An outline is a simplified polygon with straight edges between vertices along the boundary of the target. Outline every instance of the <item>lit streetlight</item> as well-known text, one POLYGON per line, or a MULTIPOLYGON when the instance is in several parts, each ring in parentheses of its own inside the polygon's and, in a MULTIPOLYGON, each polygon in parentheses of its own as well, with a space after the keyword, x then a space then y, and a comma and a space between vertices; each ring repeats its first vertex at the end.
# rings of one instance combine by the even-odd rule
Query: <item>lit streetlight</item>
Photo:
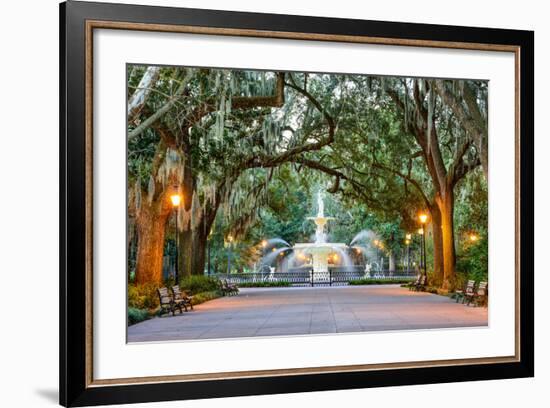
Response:
POLYGON ((176 193, 170 196, 170 199, 174 210, 175 226, 175 243, 176 248, 175 257, 175 278, 176 284, 179 284, 179 270, 178 265, 179 261, 178 256, 178 215, 177 217, 179 207, 182 199, 181 195, 176 193))
POLYGON ((228 251, 227 256, 228 254, 227 272, 228 276, 231 272, 231 253, 233 240, 233 236, 232 235, 228 235, 226 240, 228 249, 228 251))
POLYGON ((377 250, 376 251, 376 257, 378 264, 379 262, 378 267, 381 272, 383 269, 383 256, 384 255, 379 252, 384 250, 384 246, 382 242, 380 240, 376 239, 372 241, 377 250))
POLYGON ((409 233, 407 233, 406 236, 405 243, 407 247, 407 273, 409 273, 410 269, 410 247, 412 235, 409 233))
MULTIPOLYGON (((425 232, 425 225, 428 219, 428 215, 425 213, 420 213, 419 216, 419 220, 422 226, 421 230, 422 242, 422 257, 421 255, 422 260, 421 262, 423 267, 424 275, 427 275, 426 260, 426 253, 425 232)), ((420 229, 419 232, 420 234, 420 229)))
POLYGON ((213 230, 211 229, 208 235, 207 240, 207 274, 210 275, 211 273, 211 244, 212 232, 213 230))

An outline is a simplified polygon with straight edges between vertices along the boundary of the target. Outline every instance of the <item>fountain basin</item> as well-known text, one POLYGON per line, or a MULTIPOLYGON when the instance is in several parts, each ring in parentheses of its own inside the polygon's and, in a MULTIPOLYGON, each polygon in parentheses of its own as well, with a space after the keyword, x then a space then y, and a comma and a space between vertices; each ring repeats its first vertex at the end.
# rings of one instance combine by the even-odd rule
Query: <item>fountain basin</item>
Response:
POLYGON ((335 252, 341 253, 347 249, 347 245, 343 243, 296 243, 293 248, 295 251, 312 256, 312 267, 314 272, 328 272, 328 260, 330 253, 335 252))

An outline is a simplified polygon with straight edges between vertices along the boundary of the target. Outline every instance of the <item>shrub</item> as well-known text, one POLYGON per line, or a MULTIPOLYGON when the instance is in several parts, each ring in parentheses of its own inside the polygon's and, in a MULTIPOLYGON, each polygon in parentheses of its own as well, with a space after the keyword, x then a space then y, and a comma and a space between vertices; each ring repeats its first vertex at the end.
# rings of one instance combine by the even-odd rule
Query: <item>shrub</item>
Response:
POLYGON ((223 295, 217 290, 213 291, 211 291, 198 293, 194 295, 192 301, 193 305, 197 305, 201 303, 221 297, 223 295))
POLYGON ((192 276, 185 277, 180 280, 180 288, 185 291, 193 295, 203 292, 208 292, 217 291, 219 287, 219 280, 213 277, 202 275, 190 275, 192 276))
POLYGON ((358 279, 356 280, 351 280, 347 283, 350 285, 371 285, 392 284, 405 284, 410 282, 412 280, 398 279, 394 279, 396 280, 390 279, 358 279))
POLYGON ((244 282, 240 284, 237 285, 240 287, 244 287, 242 288, 249 287, 287 287, 291 286, 291 283, 287 281, 275 281, 271 282, 267 281, 268 282, 244 282))
POLYGON ((158 286, 157 284, 150 283, 148 284, 137 285, 131 284, 128 285, 128 304, 129 308, 142 309, 156 309, 159 305, 159 301, 157 292, 158 286))
POLYGON ((456 271, 457 269, 457 277, 463 282, 457 282, 457 284, 462 283, 469 279, 477 281, 488 281, 488 242, 486 238, 482 236, 476 244, 472 244, 461 253, 457 258, 456 271))
POLYGON ((128 324, 129 326, 143 321, 149 319, 149 315, 148 310, 144 309, 140 309, 132 307, 128 307, 128 324))
POLYGON ((428 282, 430 286, 439 287, 441 287, 443 283, 442 277, 437 277, 433 271, 428 271, 427 275, 428 277, 428 282))

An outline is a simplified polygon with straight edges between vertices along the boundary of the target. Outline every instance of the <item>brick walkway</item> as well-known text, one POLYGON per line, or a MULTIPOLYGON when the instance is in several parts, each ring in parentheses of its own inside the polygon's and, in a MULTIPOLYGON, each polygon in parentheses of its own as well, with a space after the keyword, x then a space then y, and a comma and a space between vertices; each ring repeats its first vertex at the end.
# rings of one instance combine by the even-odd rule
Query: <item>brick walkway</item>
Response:
POLYGON ((444 328, 482 326, 487 325, 487 308, 468 307, 446 297, 419 292, 412 292, 397 285, 369 286, 281 288, 243 288, 238 296, 219 298, 197 306, 193 312, 151 319, 128 328, 128 342, 225 338, 236 337, 312 334, 391 330, 444 328))

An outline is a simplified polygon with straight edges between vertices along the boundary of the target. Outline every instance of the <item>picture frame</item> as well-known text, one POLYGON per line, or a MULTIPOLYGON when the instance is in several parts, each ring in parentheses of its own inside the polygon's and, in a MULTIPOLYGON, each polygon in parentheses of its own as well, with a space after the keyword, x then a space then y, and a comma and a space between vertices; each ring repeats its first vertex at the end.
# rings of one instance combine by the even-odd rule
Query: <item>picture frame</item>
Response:
POLYGON ((60 401, 63 406, 80 406, 314 391, 528 377, 534 376, 534 41, 534 32, 527 31, 297 16, 68 1, 60 5, 60 401), (423 47, 429 49, 475 50, 513 53, 515 60, 515 158, 513 163, 515 176, 515 315, 515 355, 461 359, 414 361, 360 365, 334 365, 319 367, 295 367, 287 369, 225 372, 190 375, 141 376, 99 380, 94 378, 93 282, 94 250, 93 167, 97 165, 93 147, 93 83, 94 29, 146 32, 180 33, 217 36, 328 42, 336 44, 372 44, 390 47, 423 47))

